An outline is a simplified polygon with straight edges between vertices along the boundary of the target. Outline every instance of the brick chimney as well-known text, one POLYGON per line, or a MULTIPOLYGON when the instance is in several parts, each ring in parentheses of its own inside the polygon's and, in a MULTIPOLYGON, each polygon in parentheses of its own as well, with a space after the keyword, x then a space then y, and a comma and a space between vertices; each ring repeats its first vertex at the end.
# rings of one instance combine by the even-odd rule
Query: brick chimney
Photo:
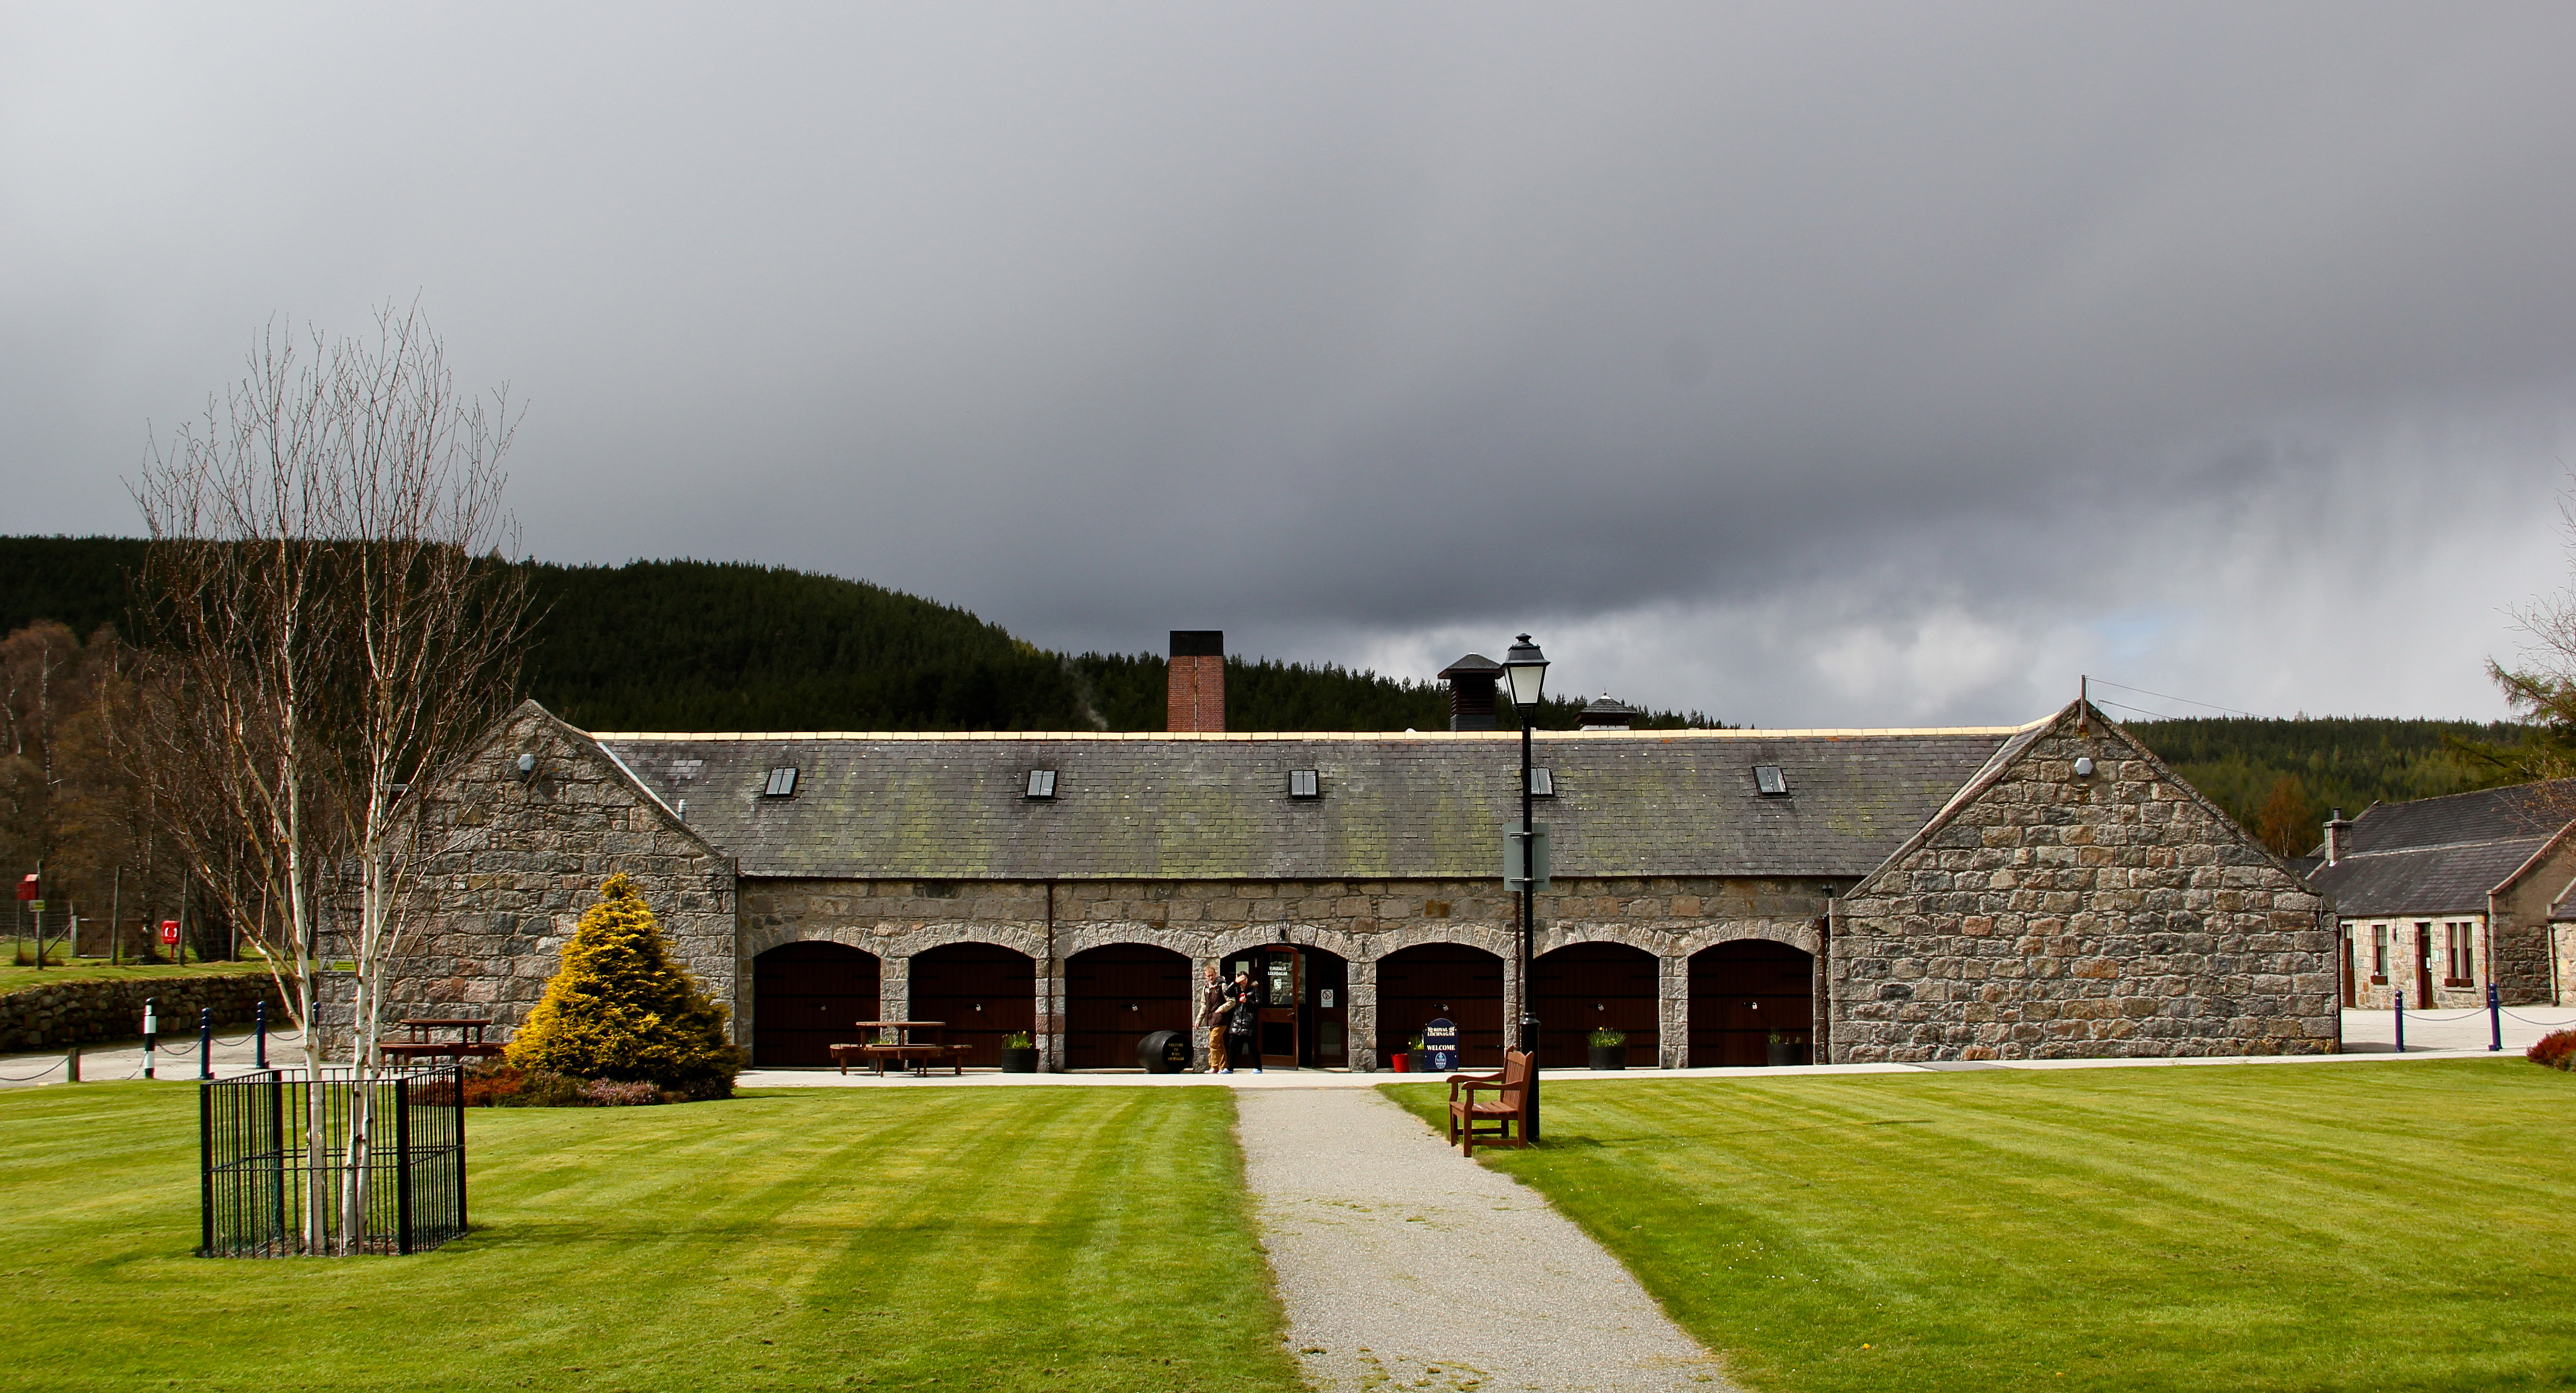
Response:
POLYGON ((2330 866, 2337 864, 2342 857, 2345 839, 2354 823, 2344 818, 2338 807, 2324 825, 2324 862, 2330 866))
POLYGON ((1500 664, 1480 654, 1469 653, 1440 672, 1437 678, 1450 684, 1452 713, 1450 723, 1451 731, 1480 731, 1497 729, 1497 685, 1502 672, 1500 664))
POLYGON ((1222 631, 1170 631, 1167 696, 1167 732, 1225 732, 1224 636, 1222 631))

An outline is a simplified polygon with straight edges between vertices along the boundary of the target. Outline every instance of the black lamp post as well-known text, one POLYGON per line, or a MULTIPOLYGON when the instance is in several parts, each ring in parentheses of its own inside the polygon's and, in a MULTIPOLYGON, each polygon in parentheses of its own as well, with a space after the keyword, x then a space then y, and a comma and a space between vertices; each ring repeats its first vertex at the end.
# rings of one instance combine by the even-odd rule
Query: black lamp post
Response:
POLYGON ((1521 723, 1521 859, 1520 952, 1519 973, 1521 1008, 1518 1024, 1518 1049, 1535 1053, 1539 1023, 1533 1011, 1535 850, 1532 780, 1532 729, 1538 713, 1548 661, 1525 632, 1508 651, 1502 665, 1507 692, 1521 723))

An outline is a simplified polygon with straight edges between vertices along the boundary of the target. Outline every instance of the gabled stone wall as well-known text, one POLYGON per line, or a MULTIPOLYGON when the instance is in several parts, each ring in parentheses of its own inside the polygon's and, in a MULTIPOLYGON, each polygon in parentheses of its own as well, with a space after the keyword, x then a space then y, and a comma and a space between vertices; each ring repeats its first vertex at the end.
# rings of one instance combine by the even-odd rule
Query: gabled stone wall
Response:
POLYGON ((2334 923, 2323 900, 2116 726, 2072 709, 1834 907, 1827 968, 1829 1052, 1835 1062, 2320 1053, 2339 1048, 2334 923), (2080 756, 2096 762, 2089 778, 2074 772, 2080 756))
MULTIPOLYGON (((486 1038, 504 1041, 538 1002, 582 913, 609 876, 622 871, 638 882, 676 956, 739 1021, 746 1005, 736 976, 735 866, 628 779, 600 748, 531 703, 523 705, 455 768, 423 788, 426 845, 434 849, 418 882, 421 917, 388 992, 387 1023, 406 1017, 489 1017, 496 1025, 486 1038), (536 757, 524 778, 516 766, 522 753, 536 757)), ((346 1029, 349 978, 325 978, 339 1027, 346 1029)), ((347 948, 326 946, 324 958, 348 958, 347 948)))

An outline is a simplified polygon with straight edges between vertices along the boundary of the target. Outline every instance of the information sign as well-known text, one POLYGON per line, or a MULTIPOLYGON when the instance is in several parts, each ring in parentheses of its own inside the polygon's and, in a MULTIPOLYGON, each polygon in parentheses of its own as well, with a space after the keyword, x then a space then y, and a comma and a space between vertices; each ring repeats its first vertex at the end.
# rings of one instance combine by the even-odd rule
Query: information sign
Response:
POLYGON ((1445 1018, 1437 1018, 1425 1024, 1422 1033, 1424 1060, 1420 1067, 1421 1071, 1439 1073, 1453 1072, 1460 1068, 1459 1030, 1455 1023, 1445 1018))

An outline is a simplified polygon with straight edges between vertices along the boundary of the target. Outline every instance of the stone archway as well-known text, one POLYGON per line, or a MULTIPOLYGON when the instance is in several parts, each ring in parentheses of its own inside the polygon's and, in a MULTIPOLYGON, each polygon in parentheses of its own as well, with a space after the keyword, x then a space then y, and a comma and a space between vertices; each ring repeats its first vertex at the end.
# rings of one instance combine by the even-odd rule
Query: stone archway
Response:
POLYGON ((881 964, 875 954, 829 941, 802 941, 775 947, 753 958, 753 1062, 756 1067, 807 1067, 831 1065, 830 1044, 864 1042, 869 1036, 854 1023, 879 1016, 881 964))
POLYGON ((1771 1036, 1779 1035, 1798 1045, 1812 1046, 1814 1038, 1813 955, 1794 946, 1764 939, 1738 939, 1703 950, 1690 958, 1688 1063, 1691 1067, 1764 1065, 1768 1062, 1771 1036))
POLYGON ((1493 952, 1457 943, 1428 943, 1402 949, 1376 960, 1377 1040, 1379 1059, 1406 1049, 1411 1036, 1433 1018, 1448 1018, 1460 1027, 1461 1065, 1471 1068, 1500 1068, 1504 1049, 1504 960, 1493 952))
POLYGON ((1131 943, 1095 947, 1072 955, 1065 963, 1065 1069, 1136 1068, 1136 1044, 1145 1035, 1159 1030, 1189 1030, 1191 1019, 1193 968, 1189 957, 1165 948, 1131 943))
POLYGON ((1533 1004, 1540 1023, 1539 1056, 1542 1067, 1561 1069, 1587 1068, 1590 1032, 1599 1027, 1624 1032, 1629 1067, 1660 1067, 1660 960, 1645 950, 1611 942, 1590 942, 1557 948, 1537 958, 1533 965, 1533 1004))
POLYGON ((971 1046, 966 1063, 998 1068, 1003 1037, 1016 1032, 1034 1032, 1037 962, 1024 952, 992 943, 959 941, 913 954, 908 963, 909 1019, 944 1021, 944 1041, 971 1046))

